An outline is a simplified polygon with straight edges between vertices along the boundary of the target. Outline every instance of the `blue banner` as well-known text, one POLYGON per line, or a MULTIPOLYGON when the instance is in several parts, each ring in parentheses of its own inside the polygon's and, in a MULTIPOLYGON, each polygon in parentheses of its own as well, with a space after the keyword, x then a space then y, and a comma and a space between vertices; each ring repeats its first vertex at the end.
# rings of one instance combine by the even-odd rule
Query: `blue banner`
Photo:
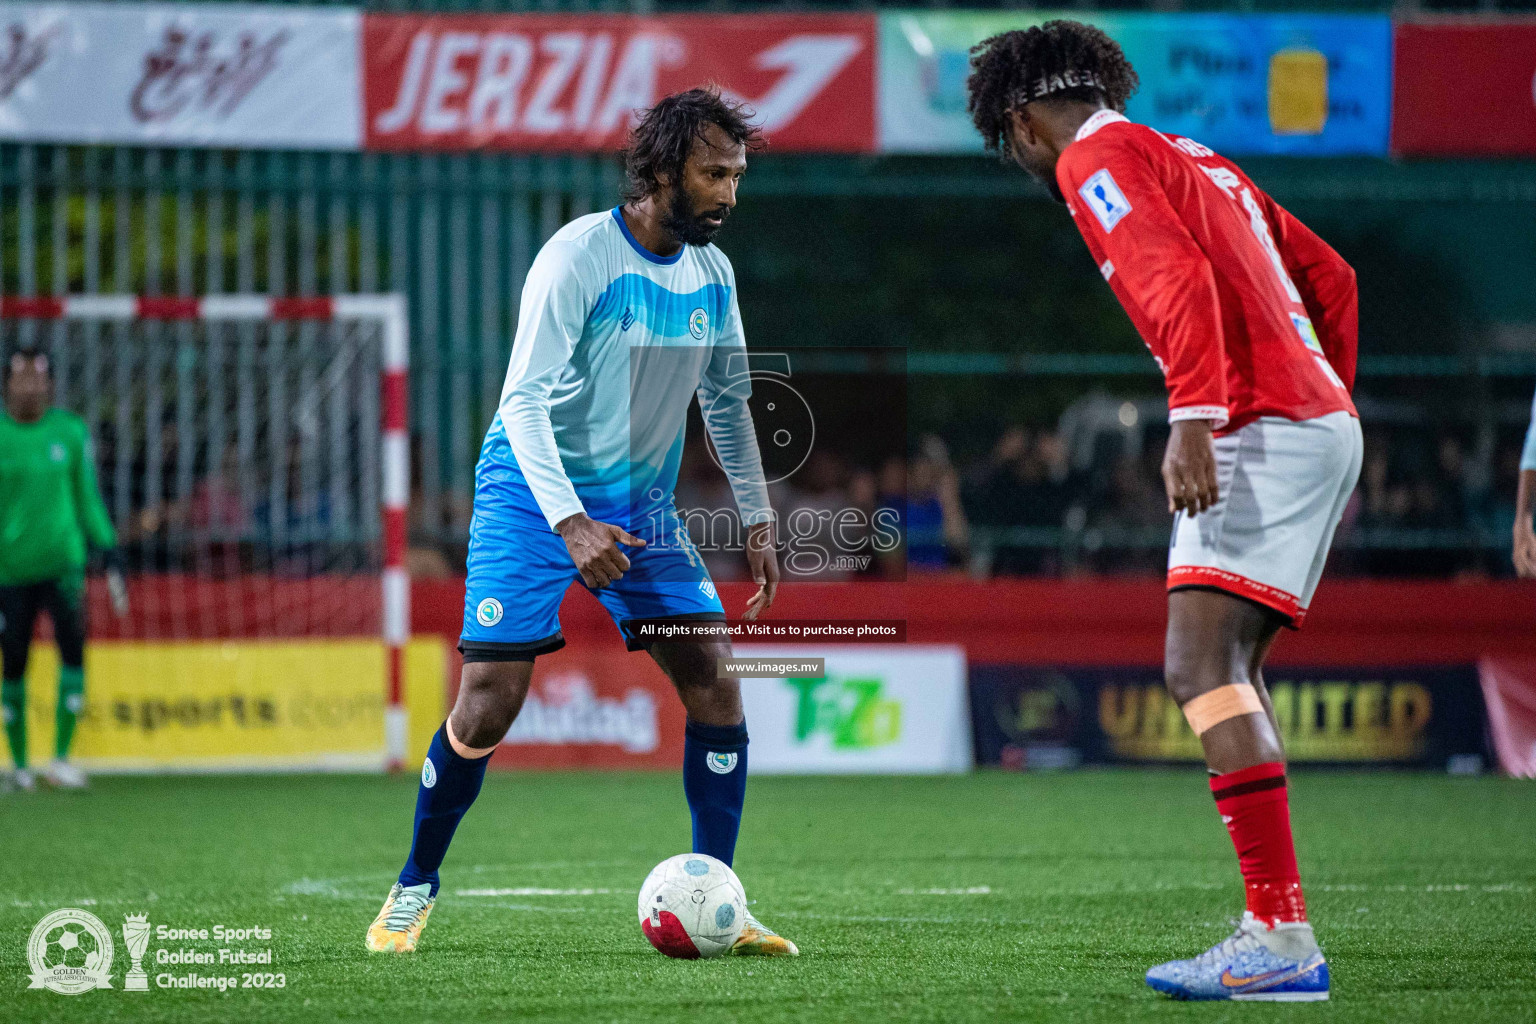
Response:
POLYGON ((969 47, 989 35, 1062 17, 1094 23, 1118 41, 1141 78, 1141 88, 1128 104, 1127 116, 1165 132, 1187 135, 1227 155, 1260 154, 1309 156, 1386 155, 1389 130, 1392 38, 1390 18, 1378 15, 1081 14, 1076 12, 913 12, 881 14, 878 102, 880 148, 887 152, 968 152, 983 148, 964 108, 969 47))

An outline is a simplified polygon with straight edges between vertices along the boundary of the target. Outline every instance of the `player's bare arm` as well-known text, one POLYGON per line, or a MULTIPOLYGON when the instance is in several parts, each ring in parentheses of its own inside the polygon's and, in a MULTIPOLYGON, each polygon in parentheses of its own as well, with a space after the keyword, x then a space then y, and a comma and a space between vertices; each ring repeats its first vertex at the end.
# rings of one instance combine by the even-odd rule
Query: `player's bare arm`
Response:
POLYGON ((1533 517, 1536 513, 1536 400, 1533 400, 1532 422, 1528 430, 1520 462, 1520 471, 1518 477, 1515 520, 1513 528, 1513 561, 1517 574, 1523 578, 1536 578, 1536 535, 1533 531, 1533 517))
POLYGON ((776 552, 776 537, 775 524, 770 521, 756 524, 749 528, 747 536, 747 559, 752 578, 758 585, 758 590, 748 602, 743 618, 747 620, 754 620, 771 607, 775 598, 780 575, 776 552))
POLYGON ((1219 498, 1219 491, 1211 422, 1207 420, 1183 420, 1173 423, 1161 469, 1171 513, 1182 512, 1197 514, 1214 506, 1219 498))
POLYGON ((591 588, 602 588, 622 578, 632 563, 618 545, 623 544, 638 548, 644 547, 646 542, 616 525, 593 520, 584 513, 577 513, 561 521, 557 528, 584 583, 591 588))
POLYGON ((1518 575, 1523 578, 1536 578, 1536 534, 1533 530, 1533 517, 1536 513, 1536 470, 1526 469, 1521 471, 1519 478, 1513 541, 1513 560, 1518 575))

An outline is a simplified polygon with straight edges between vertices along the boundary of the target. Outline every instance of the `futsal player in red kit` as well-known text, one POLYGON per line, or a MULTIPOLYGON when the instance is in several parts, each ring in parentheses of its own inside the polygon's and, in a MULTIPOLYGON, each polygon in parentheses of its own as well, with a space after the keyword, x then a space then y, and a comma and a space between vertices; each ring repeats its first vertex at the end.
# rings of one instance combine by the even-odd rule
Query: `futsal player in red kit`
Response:
POLYGON ((987 144, 1041 180, 1066 204, 1095 261, 1163 371, 1169 395, 1171 433, 1162 468, 1174 525, 1169 564, 1165 682, 1203 746, 1217 809, 1235 845, 1246 888, 1247 910, 1235 934, 1194 959, 1165 963, 1147 971, 1147 984, 1176 998, 1293 1001, 1328 999, 1328 968, 1307 919, 1290 826, 1283 747, 1260 669, 1281 626, 1299 627, 1318 583, 1336 526, 1360 473, 1361 432, 1351 397, 1357 350, 1357 293, 1354 272, 1330 247, 1266 195, 1236 166, 1197 142, 1131 122, 1121 112, 1139 80, 1116 43, 1096 28, 1069 20, 987 38, 973 50, 969 110, 987 144))

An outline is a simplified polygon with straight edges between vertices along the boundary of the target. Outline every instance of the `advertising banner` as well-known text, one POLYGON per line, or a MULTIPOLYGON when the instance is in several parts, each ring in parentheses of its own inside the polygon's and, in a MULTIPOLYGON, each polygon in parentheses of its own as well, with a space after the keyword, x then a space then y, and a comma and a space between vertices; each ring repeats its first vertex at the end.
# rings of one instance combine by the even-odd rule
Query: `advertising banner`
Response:
MULTIPOLYGON (((977 763, 1013 767, 1058 767, 1081 763, 1190 762, 1203 760, 1200 744, 1164 687, 1159 669, 1150 668, 1059 670, 989 665, 971 670, 971 695, 977 763)), ((1406 765, 1443 769, 1457 755, 1483 756, 1485 748, 1484 710, 1475 668, 1281 669, 1265 673, 1289 762, 1406 765)))
POLYGON ((491 766, 501 768, 677 769, 681 764, 686 714, 673 686, 648 657, 615 648, 611 641, 601 649, 568 647, 554 655, 539 658, 539 666, 520 714, 494 754, 491 766))
POLYGON ((361 142, 358 48, 359 13, 345 8, 310 9, 279 6, 7 3, 0 11, 0 138, 29 141, 325 149, 357 149, 361 142))
POLYGON ((817 677, 743 679, 742 692, 751 741, 749 769, 754 773, 775 774, 865 773, 870 774, 939 774, 968 772, 973 765, 965 680, 966 664, 962 648, 936 645, 841 645, 820 647, 796 645, 740 645, 733 652, 740 657, 824 659, 825 674, 817 677))
MULTIPOLYGON (((93 641, 86 650, 86 695, 72 751, 84 769, 98 771, 242 771, 324 769, 382 769, 384 762, 385 646, 371 637, 280 641, 93 641)), ((439 638, 413 639, 405 650, 404 685, 409 722, 408 756, 418 764, 443 718, 447 650, 439 638)), ((35 645, 28 671, 28 749, 33 764, 46 763, 53 751, 58 662, 53 644, 35 645)))
POLYGON ((1392 148, 1398 154, 1433 156, 1491 156, 1536 155, 1536 20, 1481 20, 1398 24, 1395 33, 1392 148))
POLYGON ((965 109, 970 47, 990 35, 1065 16, 1093 23, 1115 38, 1139 73, 1142 87, 1129 103, 1127 115, 1162 131, 1189 136, 1227 155, 1256 154, 1306 155, 1384 154, 1387 147, 1391 66, 1391 23, 1386 16, 1124 14, 1032 11, 1027 12, 898 11, 881 13, 878 91, 879 137, 881 151, 914 153, 979 152, 983 147, 965 109))
POLYGON ((652 18, 552 15, 367 15, 364 21, 365 139, 369 149, 615 150, 621 146, 634 112, 673 92, 712 83, 753 106, 774 151, 868 151, 874 147, 874 22, 868 16, 681 16, 652 18))

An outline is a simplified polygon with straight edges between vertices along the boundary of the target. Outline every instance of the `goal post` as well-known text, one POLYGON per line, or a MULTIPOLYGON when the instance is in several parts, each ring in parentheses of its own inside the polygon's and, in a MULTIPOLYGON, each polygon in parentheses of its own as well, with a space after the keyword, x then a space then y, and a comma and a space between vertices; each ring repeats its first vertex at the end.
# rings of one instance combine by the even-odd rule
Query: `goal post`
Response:
MULTIPOLYGON (((282 643, 377 636, 383 646, 383 765, 394 770, 406 754, 408 719, 404 697, 405 656, 410 626, 410 591, 406 560, 410 465, 407 414, 409 342, 406 302, 398 293, 283 298, 256 294, 214 294, 195 297, 108 295, 0 297, 0 354, 30 344, 50 354, 57 406, 83 417, 98 446, 97 475, 132 581, 129 617, 123 622, 93 611, 92 635, 137 642, 141 677, 194 673, 185 653, 161 649, 189 641, 267 656, 282 643)), ((380 761, 366 751, 307 759, 278 740, 263 740, 279 752, 277 765, 357 766, 380 761)), ((173 705, 164 714, 209 717, 253 714, 243 697, 221 696, 218 703, 173 705)), ((156 716, 148 697, 94 710, 100 716, 156 716)), ((294 714, 324 718, 322 693, 294 714)), ((110 766, 155 767, 126 755, 104 758, 110 766)), ((211 765, 243 766, 246 759, 209 757, 211 765)))

